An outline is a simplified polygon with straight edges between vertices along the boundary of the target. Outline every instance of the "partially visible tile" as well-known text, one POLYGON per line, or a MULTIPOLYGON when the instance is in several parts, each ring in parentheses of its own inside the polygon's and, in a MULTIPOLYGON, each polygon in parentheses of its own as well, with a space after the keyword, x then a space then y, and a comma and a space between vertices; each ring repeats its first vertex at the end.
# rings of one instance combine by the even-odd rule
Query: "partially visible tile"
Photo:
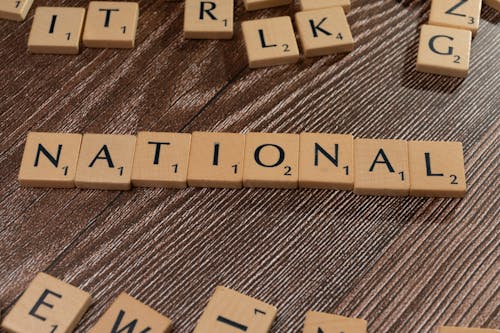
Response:
POLYGON ((498 11, 500 11, 500 0, 484 0, 484 3, 498 11))
POLYGON ((56 133, 29 132, 28 134, 23 156, 19 173, 19 181, 22 186, 31 187, 39 187, 70 188, 75 187, 75 177, 77 168, 77 164, 82 138, 82 134, 56 133))
POLYGON ((314 188, 344 190, 352 190, 354 183, 354 144, 352 135, 310 133, 300 133, 300 140, 299 175, 299 186, 302 188, 314 188))
POLYGON ((83 37, 83 42, 86 47, 93 48, 133 48, 135 45, 135 41, 139 15, 139 7, 137 2, 99 1, 91 1, 89 4, 87 17, 83 37))
POLYGON ((250 68, 256 68, 295 63, 299 60, 299 51, 295 35, 290 17, 286 16, 267 19, 262 19, 242 22, 242 29, 250 68))
POLYGON ((301 42, 305 57, 311 57, 327 55, 344 52, 349 52, 354 49, 355 43, 351 33, 350 27, 342 7, 329 8, 311 11, 305 11, 296 13, 296 23, 299 33, 301 42))
POLYGON ((75 287, 44 273, 39 273, 31 283, 3 321, 1 327, 8 332, 13 333, 23 333, 46 332, 69 333, 73 331, 81 318, 91 304, 91 296, 87 293, 75 287))
POLYGON ((367 322, 361 319, 345 317, 337 315, 330 314, 312 311, 308 311, 306 315, 304 326, 303 333, 367 333, 367 322))
POLYGON ((429 20, 429 24, 432 25, 449 27, 459 29, 470 30, 474 36, 475 35, 479 27, 482 0, 432 0, 429 20))
POLYGON ((246 135, 245 163, 243 177, 243 183, 245 187, 289 188, 298 188, 299 171, 298 169, 299 161, 299 135, 294 134, 254 133, 250 133, 246 135))
POLYGON ((410 141, 408 145, 409 149, 410 184, 410 195, 417 196, 444 197, 463 197, 466 192, 466 181, 464 167, 463 149, 461 143, 455 142, 410 141))
POLYGON ((362 195, 376 195, 405 196, 409 194, 410 182, 410 178, 408 160, 408 142, 401 140, 354 139, 354 171, 355 175, 354 186, 354 193, 362 195))
POLYGON ((154 187, 185 188, 187 185, 187 176, 189 156, 191 140, 191 134, 179 133, 145 132, 138 132, 132 174, 132 184, 137 187, 154 187))
POLYGON ((471 31, 444 27, 428 25, 423 25, 421 28, 416 70, 420 72, 430 73, 455 77, 466 77, 468 74, 470 58, 471 42, 472 35, 471 31))
POLYGON ((244 0, 245 8, 249 11, 262 9, 281 6, 286 5, 292 4, 292 0, 244 0))
POLYGON ((188 171, 188 186, 199 187, 232 188, 241 188, 243 177, 243 165, 245 142, 245 135, 233 133, 222 133, 194 132, 192 135, 191 147, 188 171))
POLYGON ((218 287, 210 300, 193 333, 207 333, 211 332, 224 333, 235 333, 239 332, 254 333, 268 333, 277 314, 277 310, 275 307, 258 300, 224 287, 218 287))
POLYGON ((351 8, 351 1, 349 0, 299 0, 300 6, 303 11, 320 9, 341 6, 344 10, 346 12, 348 12, 351 8))
POLYGON ((85 15, 85 8, 59 7, 37 7, 28 41, 28 48, 29 52, 34 53, 63 54, 78 54, 85 15))
POLYGON ((233 36, 234 22, 234 0, 214 0, 210 1, 198 0, 185 0, 184 23, 184 38, 191 39, 231 39, 233 36))
POLYGON ((111 190, 129 190, 131 186, 131 177, 136 141, 136 137, 128 135, 84 134, 81 147, 77 170, 75 183, 77 187, 81 188, 111 190))
POLYGON ((124 293, 121 293, 111 306, 99 320, 95 326, 90 331, 90 333, 117 332, 137 332, 148 332, 167 333, 171 331, 172 323, 170 319, 162 315, 153 309, 124 293))
POLYGON ((26 17, 33 3, 33 0, 2 0, 0 3, 0 19, 4 19, 16 21, 23 21, 26 17))
POLYGON ((454 327, 448 326, 450 327, 439 327, 438 332, 439 333, 500 333, 500 330, 495 329, 481 328, 472 328, 458 327, 454 327))

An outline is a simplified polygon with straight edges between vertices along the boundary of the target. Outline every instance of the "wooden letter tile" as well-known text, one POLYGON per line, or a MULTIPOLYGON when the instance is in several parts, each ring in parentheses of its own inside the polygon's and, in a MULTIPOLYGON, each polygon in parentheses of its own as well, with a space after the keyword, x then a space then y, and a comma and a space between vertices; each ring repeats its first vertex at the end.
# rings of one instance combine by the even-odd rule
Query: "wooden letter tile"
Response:
POLYGON ((243 165, 245 141, 245 134, 194 132, 192 138, 188 172, 188 186, 201 187, 232 188, 241 188, 243 176, 243 165))
POLYGON ((53 332, 62 333, 68 333, 73 331, 81 318, 90 305, 91 301, 91 296, 87 293, 75 287, 53 277, 43 273, 39 273, 19 299, 2 323, 2 328, 9 333, 29 333, 38 332, 49 333, 53 332))
POLYGON ((340 6, 343 7, 344 11, 347 12, 351 9, 351 4, 350 0, 299 0, 301 9, 303 11, 320 9, 340 6))
POLYGON ((83 135, 77 134, 31 132, 28 134, 19 174, 20 185, 28 187, 41 187, 70 188, 75 187, 75 178, 80 147, 83 135))
POLYGON ((0 3, 0 19, 4 19, 16 21, 23 21, 26 17, 32 5, 33 0, 2 0, 0 3))
POLYGON ((292 0, 244 0, 245 8, 249 11, 262 9, 280 6, 287 5, 292 3, 292 0))
POLYGON ((191 142, 191 134, 177 133, 168 133, 138 132, 132 172, 132 184, 137 187, 154 187, 185 188, 187 185, 187 176, 190 146, 191 142))
POLYGON ((466 192, 466 181, 464 167, 464 162, 462 144, 458 142, 436 142, 410 141, 408 145, 409 155, 410 179, 410 194, 416 196, 445 197, 463 197, 466 192))
POLYGON ((353 50, 355 45, 345 13, 341 7, 330 8, 311 11, 305 11, 296 13, 296 22, 305 57, 309 57, 320 56, 343 52, 349 52, 353 50))
POLYGON ((439 327, 438 332, 439 333, 500 333, 500 330, 496 329, 480 328, 472 328, 458 327, 454 327, 448 326, 450 327, 439 327))
POLYGON ((75 183, 77 187, 82 188, 110 190, 128 190, 131 186, 131 177, 134 154, 136 143, 136 137, 129 135, 84 134, 79 157, 75 183))
POLYGON ((291 188, 297 188, 299 175, 298 163, 299 157, 299 135, 295 134, 250 133, 246 137, 245 160, 243 182, 245 187, 291 188))
POLYGON ((224 287, 218 287, 210 300, 193 333, 205 333, 209 332, 224 333, 234 333, 238 332, 255 333, 268 333, 277 314, 276 308, 261 301, 239 293, 224 287))
POLYGON ((469 30, 475 35, 479 27, 480 16, 482 3, 482 0, 432 0, 429 22, 430 25, 442 26, 460 29, 469 30))
POLYGON ((341 316, 318 312, 311 311, 307 312, 304 326, 303 333, 316 333, 320 332, 329 333, 367 333, 367 322, 361 319, 345 317, 341 316))
POLYGON ((119 332, 135 332, 168 333, 171 329, 171 320, 149 307, 143 304, 137 300, 126 294, 122 293, 100 319, 97 323, 90 331, 90 333, 119 332))
POLYGON ((470 31, 451 28, 427 25, 421 27, 420 39, 417 62, 417 71, 442 75, 457 77, 466 77, 468 73, 472 35, 470 31))
POLYGON ((484 3, 498 11, 500 11, 500 0, 484 0, 484 3))
POLYGON ((138 3, 134 2, 93 1, 90 1, 83 37, 83 42, 86 47, 95 48, 133 48, 135 44, 135 40, 139 14, 139 8, 138 3))
POLYGON ((302 133, 300 136, 299 178, 299 186, 302 188, 315 188, 345 190, 352 190, 354 183, 354 156, 353 135, 347 135, 328 134, 310 133, 302 133))
POLYGON ((85 8, 58 7, 37 7, 28 41, 28 52, 35 53, 64 54, 78 54, 85 15, 85 8))
POLYGON ((354 193, 362 195, 379 195, 402 196, 408 195, 410 186, 410 178, 408 162, 408 145, 407 141, 397 140, 354 139, 354 172, 355 176, 354 193))
POLYGON ((185 0, 184 25, 184 37, 188 39, 231 39, 233 36, 234 4, 234 0, 213 0, 209 1, 201 0, 185 0))
POLYGON ((242 27, 248 58, 250 68, 255 68, 294 63, 299 60, 299 52, 295 35, 290 17, 289 16, 275 18, 246 21, 242 23, 242 27))

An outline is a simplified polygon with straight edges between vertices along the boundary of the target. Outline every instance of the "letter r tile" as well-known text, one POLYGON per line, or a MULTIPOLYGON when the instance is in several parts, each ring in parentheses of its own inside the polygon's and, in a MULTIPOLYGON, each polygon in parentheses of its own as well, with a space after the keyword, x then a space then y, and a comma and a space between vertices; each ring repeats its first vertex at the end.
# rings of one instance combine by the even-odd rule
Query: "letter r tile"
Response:
POLYGON ((170 319, 162 315, 153 309, 122 292, 111 306, 99 320, 95 326, 91 329, 89 333, 125 332, 138 332, 169 333, 172 327, 172 323, 170 319))
POLYGON ((44 273, 39 273, 31 283, 6 317, 2 323, 2 328, 11 333, 23 333, 44 332, 69 333, 73 331, 79 321, 90 305, 91 301, 91 296, 87 293, 75 287, 44 273))
POLYGON ((225 333, 268 333, 277 314, 277 310, 275 307, 253 298, 224 287, 217 287, 215 292, 210 300, 193 333, 206 333, 210 332, 225 333))

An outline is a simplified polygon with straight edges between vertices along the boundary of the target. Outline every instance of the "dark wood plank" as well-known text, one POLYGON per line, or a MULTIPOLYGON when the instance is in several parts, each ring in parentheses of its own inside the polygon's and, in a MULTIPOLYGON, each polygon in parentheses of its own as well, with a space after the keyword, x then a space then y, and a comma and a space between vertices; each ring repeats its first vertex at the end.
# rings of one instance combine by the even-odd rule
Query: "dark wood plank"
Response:
MULTIPOLYGON (((0 21, 0 74, 0 182, 0 301, 2 313, 7 312, 37 271, 45 271, 91 292, 96 300, 76 332, 87 332, 119 292, 127 291, 175 320, 175 332, 191 331, 216 285, 224 284, 277 305, 280 311, 273 332, 300 332, 305 310, 314 309, 367 318, 372 332, 432 332, 437 325, 450 324, 499 328, 498 176, 498 77, 499 14, 486 6, 478 35, 474 40, 471 75, 463 81, 414 72, 419 26, 428 19, 429 1, 355 0, 349 17, 358 47, 351 54, 304 60, 300 64, 249 71, 238 22, 234 41, 186 41, 182 39, 183 1, 140 1, 141 13, 137 48, 127 51, 84 49, 79 56, 31 56, 25 52, 32 16, 22 23, 0 21), (129 192, 21 189, 16 179, 26 135, 29 130, 120 133, 134 133, 139 130, 170 131, 312 131, 352 133, 360 137, 453 140, 463 141, 470 192, 464 200, 407 198, 366 198, 343 192, 305 190, 293 191, 251 189, 235 190, 188 189, 180 191, 161 189, 135 189, 129 192)), ((294 14, 297 6, 247 13, 238 2, 236 20, 294 14)), ((85 6, 86 0, 60 0, 57 5, 85 6)), ((36 5, 56 5, 49 0, 37 0, 36 5)))

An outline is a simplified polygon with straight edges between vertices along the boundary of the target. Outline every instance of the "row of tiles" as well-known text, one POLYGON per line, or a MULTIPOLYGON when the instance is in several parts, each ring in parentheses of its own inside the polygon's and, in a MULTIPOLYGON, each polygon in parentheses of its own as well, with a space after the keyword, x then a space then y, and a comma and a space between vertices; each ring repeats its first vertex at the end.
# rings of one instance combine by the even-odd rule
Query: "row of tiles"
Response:
POLYGON ((84 134, 32 132, 28 134, 19 174, 20 185, 31 187, 82 188, 112 190, 129 190, 131 186, 181 188, 188 186, 226 188, 256 187, 273 188, 313 188, 343 190, 352 190, 359 195, 372 195, 462 197, 467 192, 462 144, 457 142, 412 141, 396 140, 354 139, 353 135, 313 133, 289 134, 277 133, 250 133, 246 134, 206 132, 183 133, 139 132, 137 136, 127 135, 84 134))
MULTIPOLYGON (((11 333, 71 333, 91 304, 92 299, 90 294, 62 281, 44 273, 39 273, 2 322, 2 328, 11 333)), ((256 333, 269 333, 277 314, 277 308, 264 302, 224 287, 217 287, 199 321, 193 333, 235 333, 239 332, 256 333)), ((122 292, 90 331, 90 333, 144 332, 166 333, 171 332, 173 326, 171 320, 144 304, 122 292)), ((308 311, 306 317, 302 333, 367 333, 367 321, 360 319, 347 317, 312 311, 308 311)), ((437 333, 499 333, 499 330, 491 329, 448 327, 440 327, 437 333)))

